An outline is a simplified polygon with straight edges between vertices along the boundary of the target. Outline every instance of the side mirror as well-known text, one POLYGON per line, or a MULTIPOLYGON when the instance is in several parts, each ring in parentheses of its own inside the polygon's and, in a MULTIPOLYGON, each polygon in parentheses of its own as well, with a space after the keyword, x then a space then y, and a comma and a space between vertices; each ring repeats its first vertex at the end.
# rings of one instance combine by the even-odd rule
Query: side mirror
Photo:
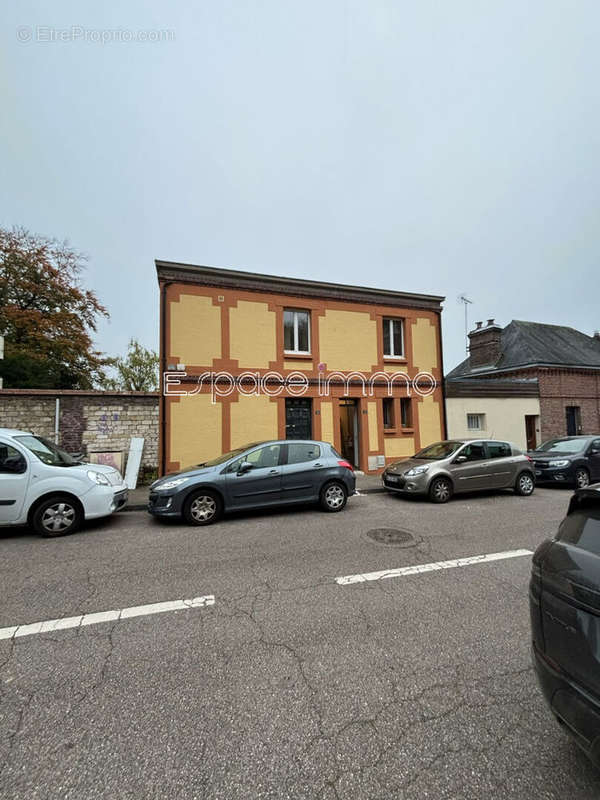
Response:
POLYGON ((455 463, 463 463, 467 461, 468 460, 466 455, 460 455, 455 459, 455 463))
POLYGON ((242 475, 246 473, 252 469, 252 464, 246 461, 242 461, 244 462, 241 462, 238 468, 237 473, 238 475, 242 475))

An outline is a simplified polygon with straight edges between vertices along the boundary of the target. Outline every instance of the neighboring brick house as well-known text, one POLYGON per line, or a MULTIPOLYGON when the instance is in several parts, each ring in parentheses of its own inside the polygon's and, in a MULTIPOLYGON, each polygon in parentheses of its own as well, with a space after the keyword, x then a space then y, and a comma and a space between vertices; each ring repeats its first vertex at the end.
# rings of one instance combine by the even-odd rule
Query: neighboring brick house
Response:
POLYGON ((445 389, 449 436, 487 436, 508 439, 529 449, 546 439, 567 435, 600 433, 600 337, 587 335, 570 327, 514 320, 503 329, 490 318, 484 327, 480 321, 469 335, 469 357, 446 376, 445 389))
POLYGON ((445 424, 442 388, 441 297, 327 283, 159 261, 156 262, 161 300, 161 369, 181 384, 168 384, 160 406, 160 470, 166 473, 202 461, 254 441, 283 438, 312 438, 330 442, 359 469, 372 472, 382 469, 386 462, 412 454, 420 447, 445 437, 445 424), (409 383, 422 381, 423 372, 433 376, 432 392, 422 395, 409 383), (328 392, 322 381, 331 380, 328 392), (365 393, 364 378, 369 384, 365 393))

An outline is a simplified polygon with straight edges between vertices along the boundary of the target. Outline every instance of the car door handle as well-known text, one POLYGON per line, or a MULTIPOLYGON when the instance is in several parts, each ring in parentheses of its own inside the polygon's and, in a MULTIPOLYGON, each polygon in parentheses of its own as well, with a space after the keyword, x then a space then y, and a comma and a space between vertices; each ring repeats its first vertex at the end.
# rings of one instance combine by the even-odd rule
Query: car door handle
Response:
POLYGON ((322 464, 320 463, 316 463, 312 466, 314 466, 314 468, 322 467, 322 464))
POLYGON ((279 472, 279 470, 277 469, 272 469, 269 474, 278 474, 279 472))

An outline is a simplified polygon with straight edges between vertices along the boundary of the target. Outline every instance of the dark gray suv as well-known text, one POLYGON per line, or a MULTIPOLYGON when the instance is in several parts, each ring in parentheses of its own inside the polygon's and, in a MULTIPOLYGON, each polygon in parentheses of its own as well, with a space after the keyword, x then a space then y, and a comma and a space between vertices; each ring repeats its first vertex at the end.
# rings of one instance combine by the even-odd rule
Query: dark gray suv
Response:
POLYGON ((224 512, 280 505, 318 503, 328 512, 337 512, 345 508, 347 497, 355 493, 355 477, 353 468, 329 443, 317 441, 280 440, 276 441, 257 442, 224 454, 214 459, 161 478, 150 486, 148 512, 158 517, 182 517, 191 525, 206 525, 217 521, 224 512))

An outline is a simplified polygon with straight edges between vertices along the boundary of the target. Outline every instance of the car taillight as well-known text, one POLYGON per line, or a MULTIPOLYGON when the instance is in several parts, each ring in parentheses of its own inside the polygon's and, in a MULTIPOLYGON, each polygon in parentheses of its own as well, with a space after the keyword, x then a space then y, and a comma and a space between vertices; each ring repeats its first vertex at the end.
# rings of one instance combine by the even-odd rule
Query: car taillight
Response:
POLYGON ((354 471, 353 467, 348 461, 344 460, 338 460, 338 466, 347 468, 352 471, 354 471))

